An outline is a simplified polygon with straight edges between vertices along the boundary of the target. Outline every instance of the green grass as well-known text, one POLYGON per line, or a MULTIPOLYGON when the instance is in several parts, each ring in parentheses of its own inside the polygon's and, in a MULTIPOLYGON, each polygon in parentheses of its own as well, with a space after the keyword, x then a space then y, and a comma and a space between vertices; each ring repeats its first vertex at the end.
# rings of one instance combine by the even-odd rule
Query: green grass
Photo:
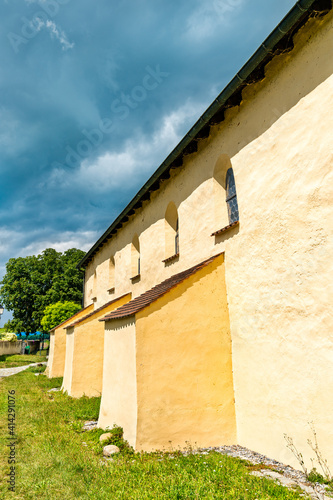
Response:
POLYGON ((41 354, 21 355, 18 354, 14 355, 4 355, 0 356, 0 368, 7 368, 23 366, 31 363, 46 362, 46 350, 41 350, 41 354))
POLYGON ((249 474, 246 462, 216 453, 183 456, 180 452, 166 453, 135 453, 122 442, 117 428, 114 437, 123 449, 111 463, 102 459, 102 446, 99 442, 100 429, 86 432, 81 431, 84 420, 97 420, 100 402, 99 398, 87 398, 73 399, 59 392, 47 392, 51 387, 60 387, 61 379, 47 379, 45 375, 36 376, 27 371, 0 381, 0 432, 2 449, 0 453, 0 498, 7 499, 69 500, 80 499, 102 500, 133 499, 215 499, 239 500, 294 499, 301 498, 297 493, 277 485, 266 479, 254 477, 249 474), (8 390, 15 390, 16 404, 16 493, 7 491, 8 455, 7 405, 8 390))

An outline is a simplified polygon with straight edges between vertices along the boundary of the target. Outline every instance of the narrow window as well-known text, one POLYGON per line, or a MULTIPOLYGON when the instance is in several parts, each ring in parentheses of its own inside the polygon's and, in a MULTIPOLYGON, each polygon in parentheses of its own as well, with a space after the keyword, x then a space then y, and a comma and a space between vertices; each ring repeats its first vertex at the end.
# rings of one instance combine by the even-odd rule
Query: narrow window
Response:
POLYGON ((179 254, 179 221, 177 217, 176 227, 175 240, 175 254, 179 254))
POLYGON ((229 224, 239 221, 239 215, 237 199, 235 182, 233 170, 232 168, 228 168, 226 176, 226 199, 228 212, 229 224))
POLYGON ((95 271, 94 274, 93 280, 92 297, 92 301, 94 301, 94 303, 97 299, 97 271, 95 271))
POLYGON ((173 257, 178 256, 179 252, 179 222, 177 209, 174 203, 170 202, 167 208, 165 215, 165 261, 173 257))
POLYGON ((132 278, 138 277, 140 274, 141 257, 140 254, 140 246, 139 239, 137 235, 135 235, 132 241, 131 248, 131 268, 132 278))
POLYGON ((110 293, 114 293, 115 289, 115 260, 113 256, 109 259, 109 273, 108 292, 110 293))

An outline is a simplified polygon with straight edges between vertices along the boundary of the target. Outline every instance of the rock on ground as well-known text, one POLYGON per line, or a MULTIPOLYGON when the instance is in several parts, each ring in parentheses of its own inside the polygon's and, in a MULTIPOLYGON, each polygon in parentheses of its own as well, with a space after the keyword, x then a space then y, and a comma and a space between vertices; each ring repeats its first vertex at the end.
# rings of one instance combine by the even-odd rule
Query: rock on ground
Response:
POLYGON ((109 432, 107 433, 105 433, 100 436, 99 441, 101 442, 109 440, 112 436, 113 435, 109 432))
POLYGON ((113 454, 121 452, 120 451, 120 450, 117 446, 113 445, 108 445, 103 448, 103 455, 108 457, 113 455, 113 454))

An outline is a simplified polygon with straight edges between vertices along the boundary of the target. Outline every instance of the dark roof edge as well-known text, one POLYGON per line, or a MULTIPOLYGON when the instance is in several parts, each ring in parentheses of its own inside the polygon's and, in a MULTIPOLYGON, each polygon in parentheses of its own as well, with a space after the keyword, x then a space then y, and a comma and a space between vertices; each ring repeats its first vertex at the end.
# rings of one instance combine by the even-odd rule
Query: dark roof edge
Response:
POLYGON ((86 309, 88 309, 91 305, 90 303, 89 305, 81 309, 76 313, 58 325, 49 330, 49 332, 53 332, 54 331, 58 328, 74 318, 80 313, 81 313, 86 309))
POLYGON ((77 325, 88 319, 94 315, 102 311, 102 310, 128 295, 131 295, 131 292, 128 292, 108 302, 84 316, 64 327, 66 329, 72 328, 72 327, 77 325))
POLYGON ((155 183, 163 178, 163 174, 167 172, 173 162, 179 158, 184 151, 201 131, 218 112, 230 106, 224 106, 229 99, 234 95, 243 90, 244 84, 248 77, 256 71, 260 69, 261 64, 270 56, 266 64, 272 59, 274 50, 282 39, 287 35, 291 34, 296 27, 300 28, 313 13, 329 12, 332 8, 332 0, 299 0, 261 45, 197 121, 189 131, 138 192, 130 202, 82 259, 77 266, 79 268, 84 267, 103 244, 112 237, 112 233, 116 232, 134 211, 135 206, 151 189, 155 183))

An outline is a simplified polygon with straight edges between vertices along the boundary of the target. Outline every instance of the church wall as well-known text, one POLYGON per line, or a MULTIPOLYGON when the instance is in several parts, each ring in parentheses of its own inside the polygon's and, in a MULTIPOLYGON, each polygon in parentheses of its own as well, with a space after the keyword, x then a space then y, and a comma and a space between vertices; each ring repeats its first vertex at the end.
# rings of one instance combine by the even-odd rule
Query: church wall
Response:
POLYGON ((193 275, 136 315, 137 359, 137 394, 138 416, 136 449, 141 450, 186 447, 189 443, 193 446, 210 446, 236 443, 236 427, 232 370, 230 329, 224 272, 224 260, 222 254, 210 264, 193 275))
POLYGON ((331 143, 328 132, 333 127, 332 114, 333 78, 330 77, 274 124, 266 134, 255 141, 232 160, 238 180, 237 186, 241 221, 240 234, 226 250, 226 272, 233 344, 233 358, 238 434, 239 443, 297 466, 297 462, 285 446, 284 433, 290 435, 311 469, 310 457, 314 455, 306 441, 312 437, 308 422, 313 421, 317 431, 320 449, 333 466, 333 445, 331 431, 333 400, 329 395, 333 390, 333 346, 332 321, 329 313, 332 301, 332 208, 332 166, 331 143), (254 202, 247 210, 245 193, 248 189, 254 202))
MULTIPOLYGON (((239 233, 226 248, 226 273, 231 325, 238 438, 238 443, 299 467, 297 462, 286 448, 284 433, 292 437, 298 450, 302 452, 308 467, 312 467, 310 460, 314 455, 306 441, 313 438, 308 422, 313 421, 317 434, 320 450, 333 467, 333 445, 331 429, 333 378, 333 346, 332 323, 329 312, 333 297, 331 281, 332 269, 332 149, 331 145, 333 84, 332 63, 328 58, 333 42, 332 15, 325 25, 293 59, 301 89, 319 81, 318 86, 302 98, 286 113, 282 114, 268 130, 232 158, 236 179, 241 224, 239 233)), ((272 100, 275 110, 282 109, 296 85, 288 65, 283 72, 283 66, 272 82, 285 91, 286 97, 272 100)), ((252 105, 258 107, 260 95, 252 96, 252 105)))
POLYGON ((49 354, 47 367, 44 373, 50 378, 59 377, 63 377, 65 365, 66 347, 66 334, 63 329, 59 329, 59 331, 54 331, 50 332, 49 354))
POLYGON ((65 366, 62 385, 61 389, 66 392, 70 395, 71 386, 72 380, 73 365, 74 355, 74 343, 75 339, 74 332, 74 328, 72 327, 66 330, 66 349, 65 362, 65 366))
MULTIPOLYGON (((227 154, 231 159, 235 174, 237 190, 242 189, 242 197, 238 196, 240 205, 248 211, 256 203, 247 187, 249 173, 255 166, 249 158, 247 149, 244 163, 240 164, 237 159, 242 150, 250 146, 256 138, 261 137, 260 144, 264 139, 264 132, 270 131, 274 123, 289 113, 296 104, 332 73, 332 62, 327 49, 331 41, 324 38, 329 35, 325 31, 328 21, 321 22, 325 26, 314 35, 312 31, 320 21, 312 20, 308 24, 302 34, 296 36, 296 48, 290 53, 275 57, 266 68, 266 77, 263 81, 249 87, 243 92, 244 98, 242 104, 226 112, 226 119, 218 126, 212 127, 210 137, 199 142, 199 151, 184 158, 184 167, 172 173, 171 179, 164 181, 158 192, 152 193, 150 201, 145 203, 112 239, 108 241, 87 266, 85 304, 91 303, 94 272, 97 271, 97 300, 94 307, 99 307, 112 298, 131 291, 135 297, 171 275, 215 254, 216 250, 214 239, 210 236, 212 232, 221 228, 214 215, 214 183, 212 178, 215 166, 220 154, 227 154), (180 259, 167 267, 162 261, 165 257, 165 212, 170 201, 174 202, 178 210, 180 230, 180 259), (131 284, 131 242, 135 234, 139 235, 141 254, 141 280, 131 284), (115 259, 115 293, 108 294, 109 259, 112 255, 115 259)), ((218 241, 223 250, 232 245, 232 241, 218 241)), ((270 163, 270 146, 265 146, 266 163, 270 163)), ((277 177, 284 169, 279 165, 277 177)), ((283 138, 288 138, 284 131, 280 129, 283 138)))
MULTIPOLYGON (((50 332, 50 340, 49 355, 47 367, 45 373, 49 378, 60 377, 64 376, 65 363, 66 351, 66 331, 65 326, 69 324, 74 321, 74 318, 69 318, 66 322, 54 330, 50 332)), ((89 313, 93 310, 94 306, 91 303, 89 306, 83 309, 76 314, 75 314, 75 321, 76 320, 89 313)))
POLYGON ((136 370, 136 334, 135 319, 132 317, 105 322, 104 353, 105 351, 103 371, 103 388, 98 426, 104 429, 108 427, 112 428, 114 424, 121 426, 124 431, 124 436, 131 446, 135 447, 136 443, 137 417, 137 393, 136 370))
POLYGON ((101 395, 102 391, 102 376, 104 348, 104 326, 97 318, 88 323, 74 326, 75 346, 73 356, 72 379, 68 394, 73 397, 80 397, 84 395, 91 397, 96 397, 101 395))
MULTIPOLYGON (((106 273, 108 256, 114 253, 116 264, 116 295, 131 290, 134 297, 170 276, 220 252, 225 252, 226 280, 232 343, 238 443, 297 466, 285 445, 283 433, 290 434, 311 468, 307 439, 311 437, 307 421, 313 420, 322 452, 333 467, 330 417, 333 413, 332 378, 333 344, 331 322, 329 315, 332 299, 331 285, 332 249, 329 234, 332 228, 332 150, 331 146, 333 85, 331 48, 333 44, 332 13, 323 20, 311 20, 295 38, 295 49, 290 53, 277 56, 266 68, 266 79, 244 90, 242 105, 227 111, 225 121, 212 129, 210 137, 200 142, 198 152, 187 157, 182 168, 175 172, 123 228, 96 256, 87 269, 87 279, 91 281, 96 266, 101 276, 106 273), (213 177, 214 169, 222 153, 228 155, 234 170, 241 226, 214 238, 209 234, 221 228, 215 218, 214 195, 218 187, 213 177), (179 213, 180 259, 168 266, 164 266, 164 214, 170 200, 174 202, 179 213), (131 285, 130 244, 135 233, 139 235, 142 258, 141 281, 131 285)), ((99 287, 97 301, 106 301, 106 292, 99 287)))
MULTIPOLYGON (((68 337, 71 346, 72 343, 72 336, 74 336, 74 344, 72 356, 72 361, 70 370, 71 374, 70 382, 66 383, 66 388, 64 383, 64 388, 71 397, 80 397, 84 395, 89 397, 100 396, 102 392, 103 376, 104 340, 104 322, 97 321, 108 313, 116 309, 130 300, 132 295, 128 294, 97 312, 73 327, 74 333, 70 333, 68 337)), ((68 380, 65 373, 64 379, 68 380)))

